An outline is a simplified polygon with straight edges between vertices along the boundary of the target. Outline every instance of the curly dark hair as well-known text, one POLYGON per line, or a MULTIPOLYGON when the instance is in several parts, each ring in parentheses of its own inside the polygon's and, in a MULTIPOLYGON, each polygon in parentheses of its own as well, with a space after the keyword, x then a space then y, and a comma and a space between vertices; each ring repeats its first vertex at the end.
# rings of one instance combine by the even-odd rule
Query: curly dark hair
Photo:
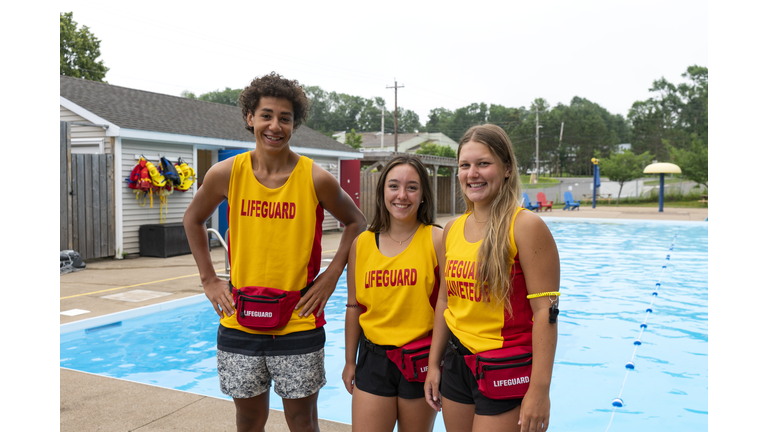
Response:
POLYGON ((298 81, 294 80, 289 80, 273 71, 269 74, 254 79, 240 94, 238 101, 247 130, 253 134, 254 128, 247 125, 247 117, 249 113, 254 114, 262 96, 276 97, 286 99, 291 102, 293 108, 294 130, 307 120, 309 114, 310 102, 298 81))

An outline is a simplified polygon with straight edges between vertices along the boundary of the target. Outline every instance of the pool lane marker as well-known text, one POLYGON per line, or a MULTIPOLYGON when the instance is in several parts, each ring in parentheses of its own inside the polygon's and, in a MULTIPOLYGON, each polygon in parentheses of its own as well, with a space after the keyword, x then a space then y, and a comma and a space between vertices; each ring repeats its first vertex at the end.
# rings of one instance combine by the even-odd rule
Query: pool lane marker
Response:
POLYGON ((635 369, 634 359, 638 349, 642 344, 642 335, 647 326, 648 318, 653 311, 653 304, 661 287, 661 281, 667 266, 666 262, 670 261, 671 253, 673 251, 678 232, 676 231, 671 245, 669 249, 670 253, 666 255, 665 262, 661 269, 661 273, 651 296, 651 300, 649 305, 645 311, 646 313, 645 318, 640 325, 640 333, 633 343, 634 349, 630 361, 625 364, 626 372, 618 397, 612 401, 613 410, 611 416, 606 432, 607 432, 610 427, 617 408, 624 407, 625 404, 621 397, 628 376, 630 371, 635 369))

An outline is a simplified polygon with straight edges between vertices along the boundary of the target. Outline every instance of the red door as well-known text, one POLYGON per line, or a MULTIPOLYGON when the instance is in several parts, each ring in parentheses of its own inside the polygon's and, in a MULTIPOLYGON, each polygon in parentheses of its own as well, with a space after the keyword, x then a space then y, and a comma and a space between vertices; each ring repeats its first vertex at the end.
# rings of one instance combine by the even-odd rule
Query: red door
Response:
POLYGON ((340 160, 340 183, 343 190, 351 197, 359 209, 360 207, 360 169, 361 165, 359 159, 354 159, 350 160, 340 160))

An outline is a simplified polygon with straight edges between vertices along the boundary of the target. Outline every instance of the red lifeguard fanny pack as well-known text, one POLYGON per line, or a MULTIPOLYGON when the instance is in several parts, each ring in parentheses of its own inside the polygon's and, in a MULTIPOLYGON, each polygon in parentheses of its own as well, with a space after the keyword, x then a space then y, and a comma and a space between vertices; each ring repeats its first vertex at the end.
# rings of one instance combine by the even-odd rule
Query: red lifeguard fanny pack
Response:
POLYGON ((297 304, 313 284, 312 282, 300 291, 286 291, 274 288, 249 286, 240 288, 232 289, 232 294, 236 304, 237 321, 241 326, 257 330, 269 330, 284 327, 288 323, 297 304))
POLYGON ((424 382, 427 374, 430 348, 432 339, 431 334, 429 336, 413 341, 398 348, 387 350, 387 357, 394 363, 404 376, 407 381, 412 382, 424 382))
POLYGON ((529 387, 530 377, 532 369, 532 346, 515 346, 482 352, 475 355, 464 355, 465 362, 473 373, 477 381, 480 392, 485 396, 491 399, 516 399, 523 398, 529 387))

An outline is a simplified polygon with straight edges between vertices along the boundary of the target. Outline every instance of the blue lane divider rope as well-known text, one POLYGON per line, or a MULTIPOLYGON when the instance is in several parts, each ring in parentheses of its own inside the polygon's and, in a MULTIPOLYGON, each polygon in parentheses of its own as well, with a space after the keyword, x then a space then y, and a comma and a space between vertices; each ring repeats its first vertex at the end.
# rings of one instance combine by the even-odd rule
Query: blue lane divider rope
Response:
POLYGON ((607 432, 611 425, 617 408, 625 407, 625 404, 621 397, 625 385, 630 371, 635 369, 634 359, 638 349, 642 344, 642 336, 644 331, 647 327, 648 318, 653 311, 653 304, 661 287, 661 282, 665 271, 667 267, 667 262, 670 261, 671 253, 674 249, 675 242, 677 237, 677 232, 675 232, 672 243, 669 249, 670 253, 666 255, 665 262, 661 269, 661 273, 651 296, 651 300, 649 306, 645 309, 646 314, 644 319, 640 326, 640 333, 633 343, 634 347, 631 358, 625 365, 626 372, 618 397, 613 400, 612 403, 613 408, 610 420, 605 432, 607 432))

